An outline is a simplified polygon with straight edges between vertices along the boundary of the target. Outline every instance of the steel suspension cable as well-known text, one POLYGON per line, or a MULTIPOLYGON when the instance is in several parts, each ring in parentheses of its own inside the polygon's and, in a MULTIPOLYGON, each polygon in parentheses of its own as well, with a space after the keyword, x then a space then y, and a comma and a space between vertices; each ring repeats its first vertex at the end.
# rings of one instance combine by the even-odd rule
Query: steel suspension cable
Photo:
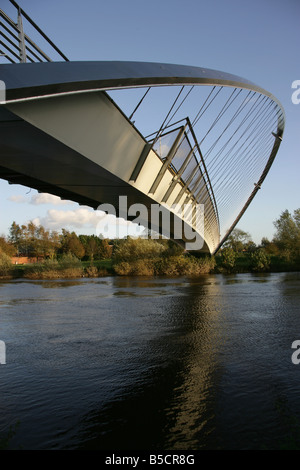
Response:
MULTIPOLYGON (((238 171, 242 168, 240 167, 245 167, 245 160, 246 162, 248 161, 244 158, 249 155, 253 158, 254 152, 257 150, 256 147, 261 144, 254 141, 252 141, 252 147, 249 148, 247 153, 243 153, 244 159, 239 159, 239 160, 236 165, 236 169, 235 174, 238 174, 238 171)), ((228 172, 223 179, 217 186, 216 191, 220 186, 225 193, 227 186, 225 183, 226 179, 231 182, 235 183, 235 180, 232 180, 232 172, 230 173, 228 172)), ((270 133, 268 130, 268 134, 266 130, 265 135, 266 133, 266 138, 270 138, 270 133)), ((243 174, 240 174, 239 178, 243 178, 243 174)), ((244 181, 246 181, 245 178, 244 181)), ((220 198, 219 201, 220 203, 220 198)))
MULTIPOLYGON (((249 118, 253 112, 253 108, 255 104, 253 104, 249 111, 247 113, 242 120, 239 125, 226 142, 223 146, 218 152, 215 156, 214 159, 216 160, 219 155, 223 152, 229 143, 249 118)), ((239 110, 235 114, 227 126, 227 127, 226 131, 233 123, 242 110, 242 109, 246 106, 242 104, 239 110)), ((248 97, 246 97, 244 101, 246 101, 248 97)), ((256 102, 259 99, 257 98, 256 102)), ((213 162, 214 161, 210 162, 213 163, 213 162)))
POLYGON ((183 85, 180 90, 168 113, 167 114, 156 136, 153 141, 152 146, 153 147, 157 141, 164 129, 165 122, 166 122, 171 112, 180 96, 185 86, 183 85))
MULTIPOLYGON (((251 137, 253 142, 253 135, 259 128, 261 133, 264 128, 261 127, 261 122, 264 118, 264 115, 267 110, 267 108, 262 115, 261 119, 258 122, 256 119, 256 114, 248 126, 240 137, 226 154, 224 158, 226 157, 227 159, 227 165, 231 165, 232 166, 239 157, 240 159, 239 155, 243 148, 251 137), (232 159, 230 160, 227 158, 236 146, 251 128, 251 127, 255 124, 254 128, 252 128, 251 132, 241 144, 238 148, 233 155, 232 159)), ((214 168, 214 172, 213 175, 215 176, 219 170, 222 164, 221 160, 214 168)), ((263 124, 263 126, 265 125, 267 124, 263 124)), ((259 132, 258 130, 258 134, 259 136, 259 132)), ((226 165, 225 168, 227 168, 226 165)))
POLYGON ((131 120, 133 116, 145 98, 149 91, 150 91, 151 87, 148 87, 148 88, 139 102, 135 108, 132 113, 129 117, 129 120, 131 120))
POLYGON ((251 150, 251 154, 252 158, 251 164, 248 167, 248 179, 245 181, 244 177, 243 179, 243 174, 240 173, 240 177, 236 178, 233 184, 228 184, 232 182, 228 179, 227 182, 224 186, 224 190, 230 186, 231 187, 231 191, 230 192, 226 192, 224 196, 223 197, 219 199, 219 204, 221 207, 224 201, 224 200, 228 199, 229 196, 233 194, 232 190, 236 188, 239 183, 242 183, 245 187, 245 185, 248 181, 252 180, 252 170, 256 165, 257 160, 259 157, 262 161, 261 155, 263 154, 264 155, 269 148, 270 147, 272 142, 271 141, 272 139, 269 133, 267 136, 267 141, 263 144, 268 146, 267 150, 266 149, 263 153, 261 148, 260 147, 256 149, 254 148, 249 150, 249 154, 251 150))
POLYGON ((172 120, 176 114, 187 98, 193 89, 194 88, 194 84, 187 93, 186 95, 181 102, 174 112, 172 116, 170 118, 165 127, 165 130, 168 126, 169 128, 169 125, 172 120))
MULTIPOLYGON (((237 144, 239 143, 246 133, 250 130, 253 125, 254 123, 255 125, 254 129, 252 129, 252 134, 249 134, 245 141, 240 146, 238 150, 239 152, 248 140, 253 136, 253 132, 257 130, 256 129, 260 127, 260 122, 264 119, 264 115, 267 111, 269 104, 268 106, 261 116, 260 121, 256 121, 257 115, 260 111, 259 109, 252 120, 239 138, 231 148, 225 155, 223 158, 223 160, 228 157, 237 144)), ((218 172, 218 170, 222 164, 222 161, 220 160, 211 171, 212 177, 218 172)), ((234 162, 234 160, 230 160, 229 159, 228 164, 230 164, 230 162, 234 162)), ((237 154, 237 151, 234 155, 234 158, 237 154)))

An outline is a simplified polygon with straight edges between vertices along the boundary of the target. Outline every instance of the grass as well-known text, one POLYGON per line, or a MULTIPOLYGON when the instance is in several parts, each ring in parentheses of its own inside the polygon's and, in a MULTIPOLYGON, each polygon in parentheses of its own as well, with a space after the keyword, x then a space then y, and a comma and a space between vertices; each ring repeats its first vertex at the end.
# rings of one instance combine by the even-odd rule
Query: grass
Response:
POLYGON ((43 262, 21 265, 12 265, 10 271, 6 273, 5 277, 2 275, 2 279, 22 278, 29 279, 55 279, 64 278, 68 279, 72 278, 89 277, 99 277, 113 275, 112 260, 98 260, 93 262, 87 261, 82 262, 74 257, 65 257, 58 260, 47 260, 43 262))

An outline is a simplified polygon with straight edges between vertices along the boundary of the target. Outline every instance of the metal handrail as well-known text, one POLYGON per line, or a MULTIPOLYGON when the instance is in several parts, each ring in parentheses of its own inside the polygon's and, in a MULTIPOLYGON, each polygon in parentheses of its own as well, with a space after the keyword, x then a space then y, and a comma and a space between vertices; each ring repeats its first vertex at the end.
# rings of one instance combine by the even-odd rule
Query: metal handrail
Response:
MULTIPOLYGON (((200 158, 200 162, 193 151, 193 156, 197 163, 199 171, 200 171, 204 180, 208 193, 213 205, 218 226, 218 229, 220 229, 219 215, 216 201, 214 193, 210 179, 204 160, 202 153, 191 123, 189 118, 187 117, 173 124, 177 124, 184 121, 187 123, 188 130, 191 134, 200 158)), ((185 132, 183 137, 178 146, 176 152, 184 139, 186 139, 191 149, 193 148, 187 136, 187 132, 185 132)), ((177 128, 173 128, 164 133, 159 136, 161 137, 167 135, 177 129, 181 129, 178 126, 177 128)), ((177 173, 177 169, 174 166, 171 160, 169 167, 170 168, 177 173)), ((182 177, 180 179, 184 184, 185 182, 182 177)), ((164 160, 157 154, 162 161, 164 160)), ((154 148, 152 149, 157 153, 154 148)), ((169 128, 173 126, 167 126, 169 128)), ((152 140, 148 141, 151 143, 152 140)), ((155 141, 154 137, 153 141, 155 141)))
POLYGON ((6 23, 0 21, 0 25, 10 36, 6 35, 1 31, 1 35, 4 40, 0 40, 0 44, 6 49, 6 52, 0 51, 1 55, 5 56, 11 62, 15 63, 15 58, 22 62, 26 62, 28 60, 32 62, 42 62, 44 61, 51 62, 52 60, 28 35, 23 32, 22 17, 28 21, 31 25, 39 34, 65 61, 70 61, 63 53, 40 28, 18 4, 14 0, 10 0, 10 2, 18 11, 18 23, 16 24, 4 11, 0 9, 0 16, 6 23), (10 46, 13 46, 17 51, 16 53, 10 46), (25 57, 22 56, 23 50, 25 53, 25 57), (14 33, 17 32, 18 36, 14 33))

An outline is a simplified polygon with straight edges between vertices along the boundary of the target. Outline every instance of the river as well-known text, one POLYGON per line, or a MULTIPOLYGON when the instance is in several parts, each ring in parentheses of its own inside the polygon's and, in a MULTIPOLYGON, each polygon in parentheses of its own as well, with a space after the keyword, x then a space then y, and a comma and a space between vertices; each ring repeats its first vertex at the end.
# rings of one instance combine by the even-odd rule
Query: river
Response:
POLYGON ((197 279, 179 278, 159 278, 109 277, 90 279, 36 281, 18 280, 0 282, 0 340, 6 344, 6 363, 0 365, 0 437, 5 438, 10 429, 9 449, 29 449, 170 450, 265 449, 300 448, 300 365, 292 363, 292 343, 300 338, 300 273, 204 275, 197 279))

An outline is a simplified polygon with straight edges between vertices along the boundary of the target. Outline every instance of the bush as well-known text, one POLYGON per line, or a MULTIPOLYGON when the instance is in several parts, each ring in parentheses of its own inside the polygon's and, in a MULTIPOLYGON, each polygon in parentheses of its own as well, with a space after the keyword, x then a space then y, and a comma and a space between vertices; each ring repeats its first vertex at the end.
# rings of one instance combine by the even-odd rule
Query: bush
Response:
POLYGON ((191 255, 182 255, 178 256, 171 256, 167 258, 163 258, 159 260, 155 263, 155 274, 157 275, 178 276, 176 275, 189 276, 194 276, 211 272, 215 266, 215 262, 214 258, 209 258, 207 257, 198 259, 191 255))
POLYGON ((55 259, 47 259, 40 263, 40 266, 41 270, 45 271, 50 270, 55 270, 59 269, 59 264, 57 260, 55 259))
POLYGON ((11 274, 12 269, 13 265, 12 266, 11 258, 6 254, 0 250, 0 276, 6 276, 11 274))
POLYGON ((97 267, 93 266, 90 266, 86 268, 86 272, 89 278, 90 277, 98 277, 98 271, 97 267))
POLYGON ((125 261, 120 262, 114 266, 115 273, 119 275, 123 275, 150 276, 154 275, 154 261, 148 259, 144 260, 138 259, 133 261, 129 263, 125 261))
POLYGON ((255 251, 255 252, 251 254, 251 266, 253 271, 264 271, 269 269, 270 265, 270 256, 266 253, 265 249, 262 248, 255 251))
POLYGON ((222 258, 222 266, 229 271, 230 271, 234 268, 237 256, 237 254, 233 249, 228 247, 228 248, 223 249, 221 254, 222 258))
POLYGON ((54 260, 48 259, 40 263, 34 264, 28 267, 24 275, 25 278, 34 279, 48 279, 71 278, 83 277, 83 268, 81 263, 76 256, 69 253, 64 255, 58 260, 54 260))
POLYGON ((61 269, 68 269, 73 268, 78 269, 82 268, 82 264, 80 260, 74 255, 71 253, 66 253, 61 256, 58 261, 58 268, 61 269))
POLYGON ((163 240, 163 242, 150 239, 132 239, 130 238, 119 243, 116 247, 113 259, 115 273, 119 275, 136 275, 151 276, 155 275, 174 276, 183 275, 192 276, 210 272, 214 268, 215 264, 214 258, 196 258, 191 255, 184 254, 182 248, 173 242, 163 240))
POLYGON ((154 240, 150 239, 141 239, 143 238, 136 239, 128 238, 117 245, 114 252, 113 258, 114 262, 118 263, 122 261, 134 261, 140 259, 151 259, 160 256, 166 249, 166 247, 154 240))

